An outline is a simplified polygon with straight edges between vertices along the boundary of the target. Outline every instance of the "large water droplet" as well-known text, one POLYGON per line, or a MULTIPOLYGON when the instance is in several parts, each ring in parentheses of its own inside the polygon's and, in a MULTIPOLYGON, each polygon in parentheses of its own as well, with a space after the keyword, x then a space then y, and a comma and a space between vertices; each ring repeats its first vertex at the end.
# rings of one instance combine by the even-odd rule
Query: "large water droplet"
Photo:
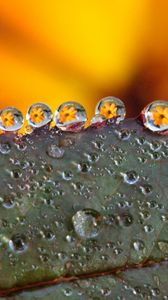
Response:
POLYGON ((145 128, 146 127, 152 131, 156 131, 160 132, 166 130, 168 130, 168 103, 167 101, 159 100, 153 102, 146 107, 144 109, 141 114, 142 114, 142 117, 145 128))
POLYGON ((9 131, 16 131, 20 129, 22 127, 23 123, 24 122, 22 113, 20 111, 13 107, 8 107, 0 111, 0 130, 9 131))
POLYGON ((95 114, 99 114, 104 116, 107 119, 111 119, 115 118, 117 123, 118 123, 124 119, 126 114, 126 111, 124 103, 119 99, 118 98, 109 96, 110 97, 106 97, 100 100, 97 105, 95 110, 95 114))
POLYGON ((58 128, 62 129, 60 130, 75 132, 79 131, 83 128, 84 128, 85 123, 87 120, 86 112, 83 106, 75 102, 66 102, 59 106, 55 113, 55 122, 58 128))
POLYGON ((77 234, 78 235, 83 238, 92 238, 96 237, 99 233, 101 228, 102 220, 100 213, 92 209, 82 209, 84 210, 77 211, 75 215, 72 218, 72 220, 75 231, 77 234))
POLYGON ((41 103, 38 103, 31 105, 29 109, 28 110, 26 117, 27 121, 30 126, 38 128, 47 124, 52 121, 52 112, 50 108, 45 104, 41 103))

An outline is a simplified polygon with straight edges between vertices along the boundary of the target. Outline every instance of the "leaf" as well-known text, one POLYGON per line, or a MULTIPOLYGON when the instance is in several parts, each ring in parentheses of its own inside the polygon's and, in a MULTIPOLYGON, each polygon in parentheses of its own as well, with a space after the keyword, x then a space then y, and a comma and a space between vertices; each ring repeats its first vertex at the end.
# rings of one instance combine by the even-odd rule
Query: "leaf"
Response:
POLYGON ((78 280, 74 282, 62 283, 62 284, 45 287, 38 289, 24 291, 12 297, 6 297, 5 300, 15 300, 26 299, 37 300, 35 299, 53 300, 57 299, 62 300, 66 299, 81 300, 87 300, 116 299, 130 299, 128 300, 137 299, 167 299, 168 293, 167 281, 168 271, 167 262, 159 265, 149 267, 134 269, 130 269, 123 272, 120 272, 114 275, 109 275, 100 277, 85 279, 78 280))
MULTIPOLYGON (((104 127, 98 129, 90 128, 82 132, 72 134, 58 131, 57 128, 50 130, 46 127, 37 130, 30 135, 20 138, 8 134, 0 136, 0 189, 1 193, 0 222, 0 243, 1 247, 0 262, 1 273, 0 280, 1 295, 33 286, 40 286, 42 282, 47 285, 52 282, 56 283, 67 280, 74 280, 74 284, 82 276, 86 276, 88 284, 93 276, 114 274, 109 277, 108 289, 111 281, 120 276, 127 279, 133 273, 135 277, 135 283, 138 287, 141 274, 147 270, 152 273, 155 268, 146 268, 152 264, 157 264, 158 272, 162 284, 162 268, 164 279, 167 265, 162 263, 166 261, 168 256, 168 187, 167 183, 168 167, 168 137, 151 133, 135 120, 126 120, 121 125, 108 124, 104 127)), ((45 289, 43 293, 57 289, 59 294, 62 286, 68 286, 73 284, 67 283, 60 286, 45 289)), ((108 280, 100 277, 92 280, 99 286, 108 280)), ((117 280, 116 292, 120 297, 121 291, 117 280)), ((136 296, 128 294, 128 299, 136 296)), ((90 286, 86 293, 91 293, 90 286)), ((149 275, 149 283, 153 279, 149 275)))

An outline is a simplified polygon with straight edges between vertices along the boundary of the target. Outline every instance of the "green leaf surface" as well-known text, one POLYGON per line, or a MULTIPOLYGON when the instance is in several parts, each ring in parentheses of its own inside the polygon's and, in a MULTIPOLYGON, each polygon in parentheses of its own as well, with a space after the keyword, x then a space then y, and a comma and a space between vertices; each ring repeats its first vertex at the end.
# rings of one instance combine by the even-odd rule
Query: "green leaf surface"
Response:
MULTIPOLYGON (((138 286, 145 268, 152 263, 157 265, 158 274, 161 274, 161 286, 167 271, 167 265, 161 265, 168 257, 168 137, 149 132, 135 120, 126 120, 119 125, 108 124, 104 127, 96 129, 91 128, 79 133, 67 133, 59 131, 55 128, 51 130, 46 127, 36 130, 30 135, 19 138, 10 134, 0 135, 0 267, 1 271, 0 282, 1 295, 14 290, 35 286, 55 280, 63 281, 69 278, 74 279, 74 283, 68 283, 44 289, 43 299, 48 299, 48 294, 59 293, 71 284, 75 294, 74 298, 79 296, 73 284, 83 276, 88 276, 85 281, 79 280, 79 286, 85 282, 104 286, 106 280, 108 289, 117 275, 117 283, 113 291, 120 296, 123 282, 119 286, 118 272, 130 282, 132 273, 135 279, 134 283, 138 286), (102 277, 91 279, 87 278, 101 274, 105 272, 107 279, 102 277), (107 277, 108 272, 115 275, 107 277)), ((149 282, 153 282, 153 268, 149 268, 149 282)), ((92 297, 91 286, 87 291, 84 285, 84 293, 88 293, 86 297, 92 297)), ((36 299, 41 291, 32 292, 32 299, 36 299)), ((66 299, 66 295, 60 293, 60 297, 52 299, 66 299)), ((127 299, 135 299, 136 295, 132 293, 127 299)), ((29 298, 30 292, 23 292, 29 298)))
POLYGON ((43 288, 24 291, 19 294, 14 295, 10 297, 7 297, 3 300, 20 300, 24 299, 29 300, 36 300, 40 299, 47 300, 63 300, 67 299, 74 300, 100 300, 104 299, 111 300, 131 300, 142 299, 146 300, 155 299, 160 300, 158 299, 168 300, 168 287, 167 283, 168 273, 168 267, 167 262, 163 264, 157 265, 145 268, 131 269, 118 273, 114 275, 110 275, 94 278, 84 279, 73 282, 64 283, 43 288))

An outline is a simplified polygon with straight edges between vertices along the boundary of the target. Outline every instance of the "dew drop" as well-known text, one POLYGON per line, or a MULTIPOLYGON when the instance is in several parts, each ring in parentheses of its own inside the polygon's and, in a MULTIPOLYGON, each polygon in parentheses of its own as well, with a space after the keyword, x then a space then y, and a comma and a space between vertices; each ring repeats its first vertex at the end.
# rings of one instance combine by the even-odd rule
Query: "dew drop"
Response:
POLYGON ((111 119, 115 118, 117 123, 118 123, 124 119, 126 114, 126 111, 124 103, 119 99, 118 98, 109 96, 109 97, 102 98, 98 103, 95 110, 95 115, 100 114, 98 115, 102 115, 106 118, 104 119, 111 119))
POLYGON ((27 248, 26 238, 25 235, 21 234, 20 236, 20 234, 16 234, 15 236, 14 234, 9 242, 9 246, 11 250, 15 252, 20 253, 26 250, 27 248))
POLYGON ((158 244, 159 249, 165 254, 168 254, 168 241, 159 241, 158 244))
POLYGON ((63 179, 66 180, 71 180, 73 176, 73 173, 70 171, 64 171, 62 174, 63 179))
POLYGON ((57 127, 64 131, 77 132, 84 128, 85 124, 86 120, 87 122, 87 117, 86 112, 83 106, 78 103, 74 102, 66 102, 59 106, 55 113, 55 122, 57 127))
POLYGON ((100 213, 92 209, 84 209, 76 212, 76 214, 72 217, 72 221, 74 229, 78 236, 82 237, 83 238, 92 238, 96 237, 99 233, 101 228, 102 220, 100 213))
POLYGON ((11 150, 11 144, 10 146, 9 142, 2 142, 4 143, 0 143, 0 153, 3 154, 9 154, 11 150))
POLYGON ((132 225, 134 221, 133 216, 131 214, 127 213, 122 213, 124 214, 121 214, 116 217, 116 221, 118 225, 128 227, 132 225))
POLYGON ((64 295, 67 297, 72 296, 72 290, 68 288, 67 288, 65 289, 64 290, 64 295))
POLYGON ((145 195, 147 195, 151 194, 153 189, 151 185, 146 184, 141 186, 140 187, 141 192, 145 195))
POLYGON ((47 151, 48 156, 53 157, 51 158, 56 158, 58 159, 63 157, 64 155, 65 150, 61 147, 59 147, 55 144, 52 144, 48 146, 47 151))
POLYGON ((8 107, 0 111, 0 130, 9 131, 15 131, 19 130, 22 126, 24 121, 22 113, 20 111, 13 107, 8 107))
POLYGON ((144 226, 144 230, 146 233, 150 233, 154 231, 154 227, 153 229, 152 225, 146 225, 144 226))
POLYGON ((146 127, 152 131, 154 132, 156 131, 160 132, 166 130, 168 130, 168 103, 167 101, 159 100, 151 103, 147 106, 144 109, 141 114, 145 128, 146 127))
POLYGON ((25 134, 31 134, 33 131, 34 130, 32 126, 28 125, 26 125, 24 129, 25 134))
POLYGON ((121 130, 116 130, 116 133, 119 139, 124 140, 128 140, 130 138, 131 134, 127 129, 119 129, 121 130))
POLYGON ((12 170, 10 173, 12 178, 13 178, 17 179, 22 177, 22 173, 20 169, 14 169, 16 170, 12 170))
POLYGON ((79 164, 78 165, 79 172, 80 170, 82 173, 86 173, 90 171, 91 169, 91 165, 90 164, 86 162, 83 162, 79 164))
POLYGON ((33 127, 38 128, 47 124, 52 121, 52 112, 51 110, 46 104, 42 103, 37 103, 32 105, 31 105, 29 109, 28 110, 26 117, 27 120, 29 125, 33 127))
POLYGON ((143 250, 145 246, 143 241, 139 240, 137 240, 133 242, 133 246, 136 251, 142 251, 143 250))
POLYGON ((97 128, 101 127, 101 126, 105 125, 106 120, 105 116, 104 116, 100 114, 96 114, 91 120, 91 126, 97 128))
POLYGON ((124 178, 124 182, 125 182, 132 185, 133 184, 135 184, 139 179, 139 178, 138 174, 134 171, 130 170, 132 171, 129 171, 125 173, 120 173, 123 177, 124 178))
POLYGON ((2 203, 3 207, 8 208, 13 208, 15 205, 14 197, 15 196, 7 195, 3 197, 3 199, 2 203))

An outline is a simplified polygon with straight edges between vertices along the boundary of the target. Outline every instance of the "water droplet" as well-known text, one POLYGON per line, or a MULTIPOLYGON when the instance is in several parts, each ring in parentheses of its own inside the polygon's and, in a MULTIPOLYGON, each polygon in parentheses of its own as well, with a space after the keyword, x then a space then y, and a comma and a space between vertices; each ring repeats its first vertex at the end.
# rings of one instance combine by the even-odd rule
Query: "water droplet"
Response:
POLYGON ((67 235, 66 238, 66 240, 70 243, 71 243, 75 240, 74 239, 71 235, 67 235))
POLYGON ((31 134, 33 131, 34 130, 32 126, 28 125, 26 126, 25 126, 24 130, 25 134, 31 134))
POLYGON ((64 171, 62 174, 63 179, 67 180, 71 180, 73 176, 73 173, 70 171, 64 171))
POLYGON ((58 128, 59 128, 64 131, 78 132, 79 131, 84 128, 85 123, 87 120, 86 112, 83 106, 75 102, 66 102, 59 106, 55 113, 55 122, 58 128))
POLYGON ((20 169, 14 169, 16 170, 12 170, 10 173, 12 178, 13 178, 17 179, 22 177, 22 173, 20 169))
POLYGON ((91 126, 97 128, 101 127, 101 126, 105 125, 106 120, 105 116, 104 116, 100 114, 96 114, 91 120, 91 126))
POLYGON ((166 130, 168 130, 168 103, 167 101, 159 100, 151 103, 146 107, 144 109, 141 114, 145 128, 146 127, 152 131, 156 131, 160 132, 166 130))
POLYGON ((52 114, 51 109, 45 104, 41 103, 38 103, 31 105, 29 109, 28 110, 26 117, 27 121, 30 126, 38 128, 47 124, 52 121, 52 114))
POLYGON ((10 153, 11 149, 11 144, 10 146, 9 142, 2 142, 4 143, 0 143, 0 153, 2 154, 6 154, 10 153))
POLYGON ((145 246, 143 241, 139 240, 137 240, 133 242, 133 246, 136 251, 142 251, 143 250, 145 246))
POLYGON ((168 241, 159 241, 158 244, 159 249, 165 254, 168 254, 168 241))
POLYGON ((129 184, 134 184, 138 181, 139 177, 138 174, 134 171, 129 171, 125 173, 120 173, 123 177, 125 182, 129 184))
POLYGON ((154 227, 153 229, 152 225, 146 225, 144 226, 144 230, 146 233, 150 233, 154 231, 154 227))
POLYGON ((8 208, 13 208, 15 204, 14 197, 15 196, 7 195, 5 196, 4 196, 2 200, 3 200, 2 203, 3 207, 8 208))
POLYGON ((96 107, 95 112, 96 115, 99 114, 103 115, 106 119, 111 119, 115 118, 117 123, 118 123, 124 119, 126 114, 126 111, 124 103, 119 99, 114 97, 109 96, 104 98, 99 101, 96 107))
POLYGON ((108 288, 102 288, 101 290, 101 294, 106 297, 111 295, 111 290, 108 288))
POLYGON ((132 215, 127 213, 125 213, 118 215, 116 218, 117 225, 118 223, 120 226, 124 226, 128 227, 132 225, 134 220, 132 215))
POLYGON ((140 186, 140 188, 141 192, 145 195, 147 195, 151 194, 153 189, 151 185, 146 184, 142 186, 140 186))
POLYGON ((82 173, 86 173, 90 171, 91 169, 91 165, 90 164, 86 162, 81 162, 83 163, 78 164, 78 168, 82 173))
POLYGON ((24 121, 22 113, 20 111, 13 107, 8 107, 0 111, 0 129, 6 131, 15 131, 19 130, 22 126, 24 121))
POLYGON ((50 144, 52 145, 49 145, 47 149, 47 153, 50 157, 55 158, 62 158, 64 155, 65 150, 61 147, 59 147, 55 144, 50 144))
POLYGON ((65 290, 64 288, 64 295, 68 297, 71 296, 72 296, 72 290, 70 288, 66 288, 65 290))
POLYGON ((25 235, 21 234, 22 235, 18 234, 15 234, 17 235, 12 236, 11 240, 9 242, 9 246, 11 250, 16 252, 19 253, 25 251, 27 248, 26 238, 25 235))
POLYGON ((119 139, 124 140, 128 140, 130 138, 131 134, 129 131, 130 130, 124 129, 119 129, 121 130, 117 130, 115 131, 119 139))
POLYGON ((75 231, 77 234, 78 235, 83 238, 93 238, 97 236, 99 234, 102 222, 102 218, 99 212, 96 211, 92 209, 82 209, 84 210, 77 211, 75 215, 72 218, 72 220, 75 231))

